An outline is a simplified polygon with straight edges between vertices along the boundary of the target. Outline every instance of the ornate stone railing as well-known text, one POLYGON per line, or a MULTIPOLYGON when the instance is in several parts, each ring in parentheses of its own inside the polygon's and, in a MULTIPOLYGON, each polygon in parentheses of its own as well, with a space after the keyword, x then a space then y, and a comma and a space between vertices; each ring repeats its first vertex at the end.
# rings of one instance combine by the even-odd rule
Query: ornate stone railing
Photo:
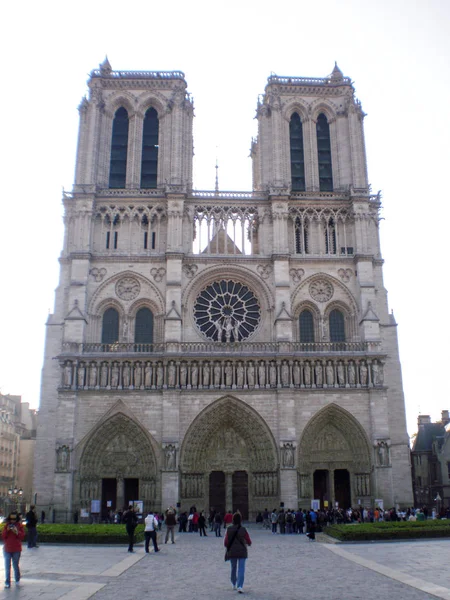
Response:
POLYGON ((91 78, 100 77, 104 77, 116 79, 172 79, 185 80, 185 74, 180 71, 114 71, 112 70, 107 72, 101 69, 93 69, 90 74, 91 78))
POLYGON ((61 379, 60 387, 67 390, 96 390, 101 389, 136 390, 187 389, 266 389, 289 388, 366 388, 383 386, 383 357, 356 357, 348 358, 336 357, 319 358, 315 357, 288 359, 289 358, 242 359, 242 352, 238 358, 205 358, 187 359, 185 354, 176 358, 168 356, 162 358, 146 356, 139 359, 120 356, 113 357, 109 354, 97 359, 85 355, 77 359, 66 357, 60 355, 61 379))
POLYGON ((351 85, 351 79, 348 77, 343 77, 336 82, 329 77, 323 78, 315 78, 293 77, 279 76, 274 74, 268 77, 268 81, 267 85, 275 84, 282 85, 299 85, 306 86, 327 85, 335 83, 342 85, 344 84, 351 85))
POLYGON ((315 343, 291 342, 238 342, 221 343, 210 341, 212 342, 169 342, 152 344, 124 343, 103 344, 99 343, 80 343, 64 342, 62 348, 62 354, 82 355, 87 354, 143 354, 162 355, 171 354, 183 356, 188 354, 198 356, 220 355, 249 356, 258 355, 265 356, 269 354, 275 356, 284 355, 288 356, 295 355, 358 353, 370 353, 381 354, 381 342, 319 342, 315 343))

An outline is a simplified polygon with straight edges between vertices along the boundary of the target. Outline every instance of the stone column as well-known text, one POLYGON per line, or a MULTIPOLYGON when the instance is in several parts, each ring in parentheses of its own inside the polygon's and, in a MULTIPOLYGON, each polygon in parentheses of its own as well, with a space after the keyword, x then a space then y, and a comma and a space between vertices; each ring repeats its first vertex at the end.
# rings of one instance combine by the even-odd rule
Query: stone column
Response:
POLYGON ((119 509, 123 507, 124 505, 124 492, 125 494, 124 485, 124 479, 122 476, 118 476, 117 479, 116 503, 116 508, 119 509))
POLYGON ((232 479, 233 473, 231 472, 225 472, 225 501, 226 503, 225 510, 233 510, 233 490, 232 479))

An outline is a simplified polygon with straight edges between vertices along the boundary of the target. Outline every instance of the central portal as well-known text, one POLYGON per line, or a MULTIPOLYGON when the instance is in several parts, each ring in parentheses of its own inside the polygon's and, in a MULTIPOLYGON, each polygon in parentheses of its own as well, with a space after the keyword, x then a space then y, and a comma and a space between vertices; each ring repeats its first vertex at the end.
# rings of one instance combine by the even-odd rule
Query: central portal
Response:
POLYGON ((239 509, 243 520, 248 520, 248 475, 246 471, 237 471, 233 473, 232 480, 232 510, 234 514, 239 509))
POLYGON ((226 474, 222 471, 212 471, 209 477, 209 507, 220 513, 223 516, 227 510, 232 510, 233 513, 239 510, 244 520, 248 519, 249 512, 248 489, 248 475, 246 471, 236 471, 231 474, 226 474))
POLYGON ((225 476, 224 472, 220 471, 214 471, 210 473, 209 482, 209 507, 219 513, 223 516, 225 513, 226 507, 225 476))

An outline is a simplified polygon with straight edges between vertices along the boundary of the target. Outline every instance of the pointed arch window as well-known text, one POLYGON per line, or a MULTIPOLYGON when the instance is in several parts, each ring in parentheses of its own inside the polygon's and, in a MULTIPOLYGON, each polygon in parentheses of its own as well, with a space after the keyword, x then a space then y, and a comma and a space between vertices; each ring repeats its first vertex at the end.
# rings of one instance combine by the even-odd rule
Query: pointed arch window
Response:
POLYGON ((121 107, 116 112, 114 117, 112 131, 110 165, 109 188, 125 188, 126 184, 127 156, 128 146, 128 137, 129 121, 128 114, 125 108, 121 107))
POLYGON ((152 311, 145 307, 138 310, 136 314, 135 325, 135 344, 153 344, 153 330, 154 320, 152 311))
POLYGON ((332 166, 330 133, 329 124, 325 115, 322 112, 318 117, 316 124, 317 143, 318 155, 319 181, 319 187, 320 191, 333 191, 332 166))
POLYGON ((334 309, 330 312, 329 319, 330 341, 333 342, 345 342, 345 321, 343 313, 339 309, 334 309))
POLYGON ((303 144, 303 136, 302 123, 299 115, 296 112, 292 114, 290 121, 290 144, 291 166, 291 175, 292 191, 305 191, 304 153, 303 144))
POLYGON ((313 315, 311 311, 306 309, 300 313, 299 320, 300 342, 305 343, 312 343, 315 341, 314 336, 314 320, 313 315))
POLYGON ((309 253, 309 225, 308 221, 304 220, 303 221, 300 217, 296 217, 294 225, 295 233, 295 252, 298 254, 305 254, 309 253))
POLYGON ((146 112, 144 120, 143 129, 142 155, 141 172, 141 188, 157 188, 158 153, 159 149, 158 143, 159 133, 159 121, 157 113, 155 109, 151 106, 146 112))
POLYGON ((118 342, 119 336, 119 315, 117 310, 113 308, 109 308, 104 312, 102 322, 102 333, 101 344, 113 344, 118 342))

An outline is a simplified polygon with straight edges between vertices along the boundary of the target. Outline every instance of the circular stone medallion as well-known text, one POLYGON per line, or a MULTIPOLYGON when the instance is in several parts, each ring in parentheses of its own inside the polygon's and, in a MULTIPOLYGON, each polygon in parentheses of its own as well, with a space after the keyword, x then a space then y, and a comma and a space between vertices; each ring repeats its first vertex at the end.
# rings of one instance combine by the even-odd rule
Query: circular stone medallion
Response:
POLYGON ((138 280, 132 277, 124 277, 117 282, 116 287, 116 292, 117 296, 123 300, 129 301, 135 299, 138 295, 140 291, 140 284, 138 280))
POLYGON ((327 302, 332 298, 334 291, 333 287, 331 283, 324 279, 318 279, 310 284, 309 289, 310 294, 313 299, 319 302, 327 302))

